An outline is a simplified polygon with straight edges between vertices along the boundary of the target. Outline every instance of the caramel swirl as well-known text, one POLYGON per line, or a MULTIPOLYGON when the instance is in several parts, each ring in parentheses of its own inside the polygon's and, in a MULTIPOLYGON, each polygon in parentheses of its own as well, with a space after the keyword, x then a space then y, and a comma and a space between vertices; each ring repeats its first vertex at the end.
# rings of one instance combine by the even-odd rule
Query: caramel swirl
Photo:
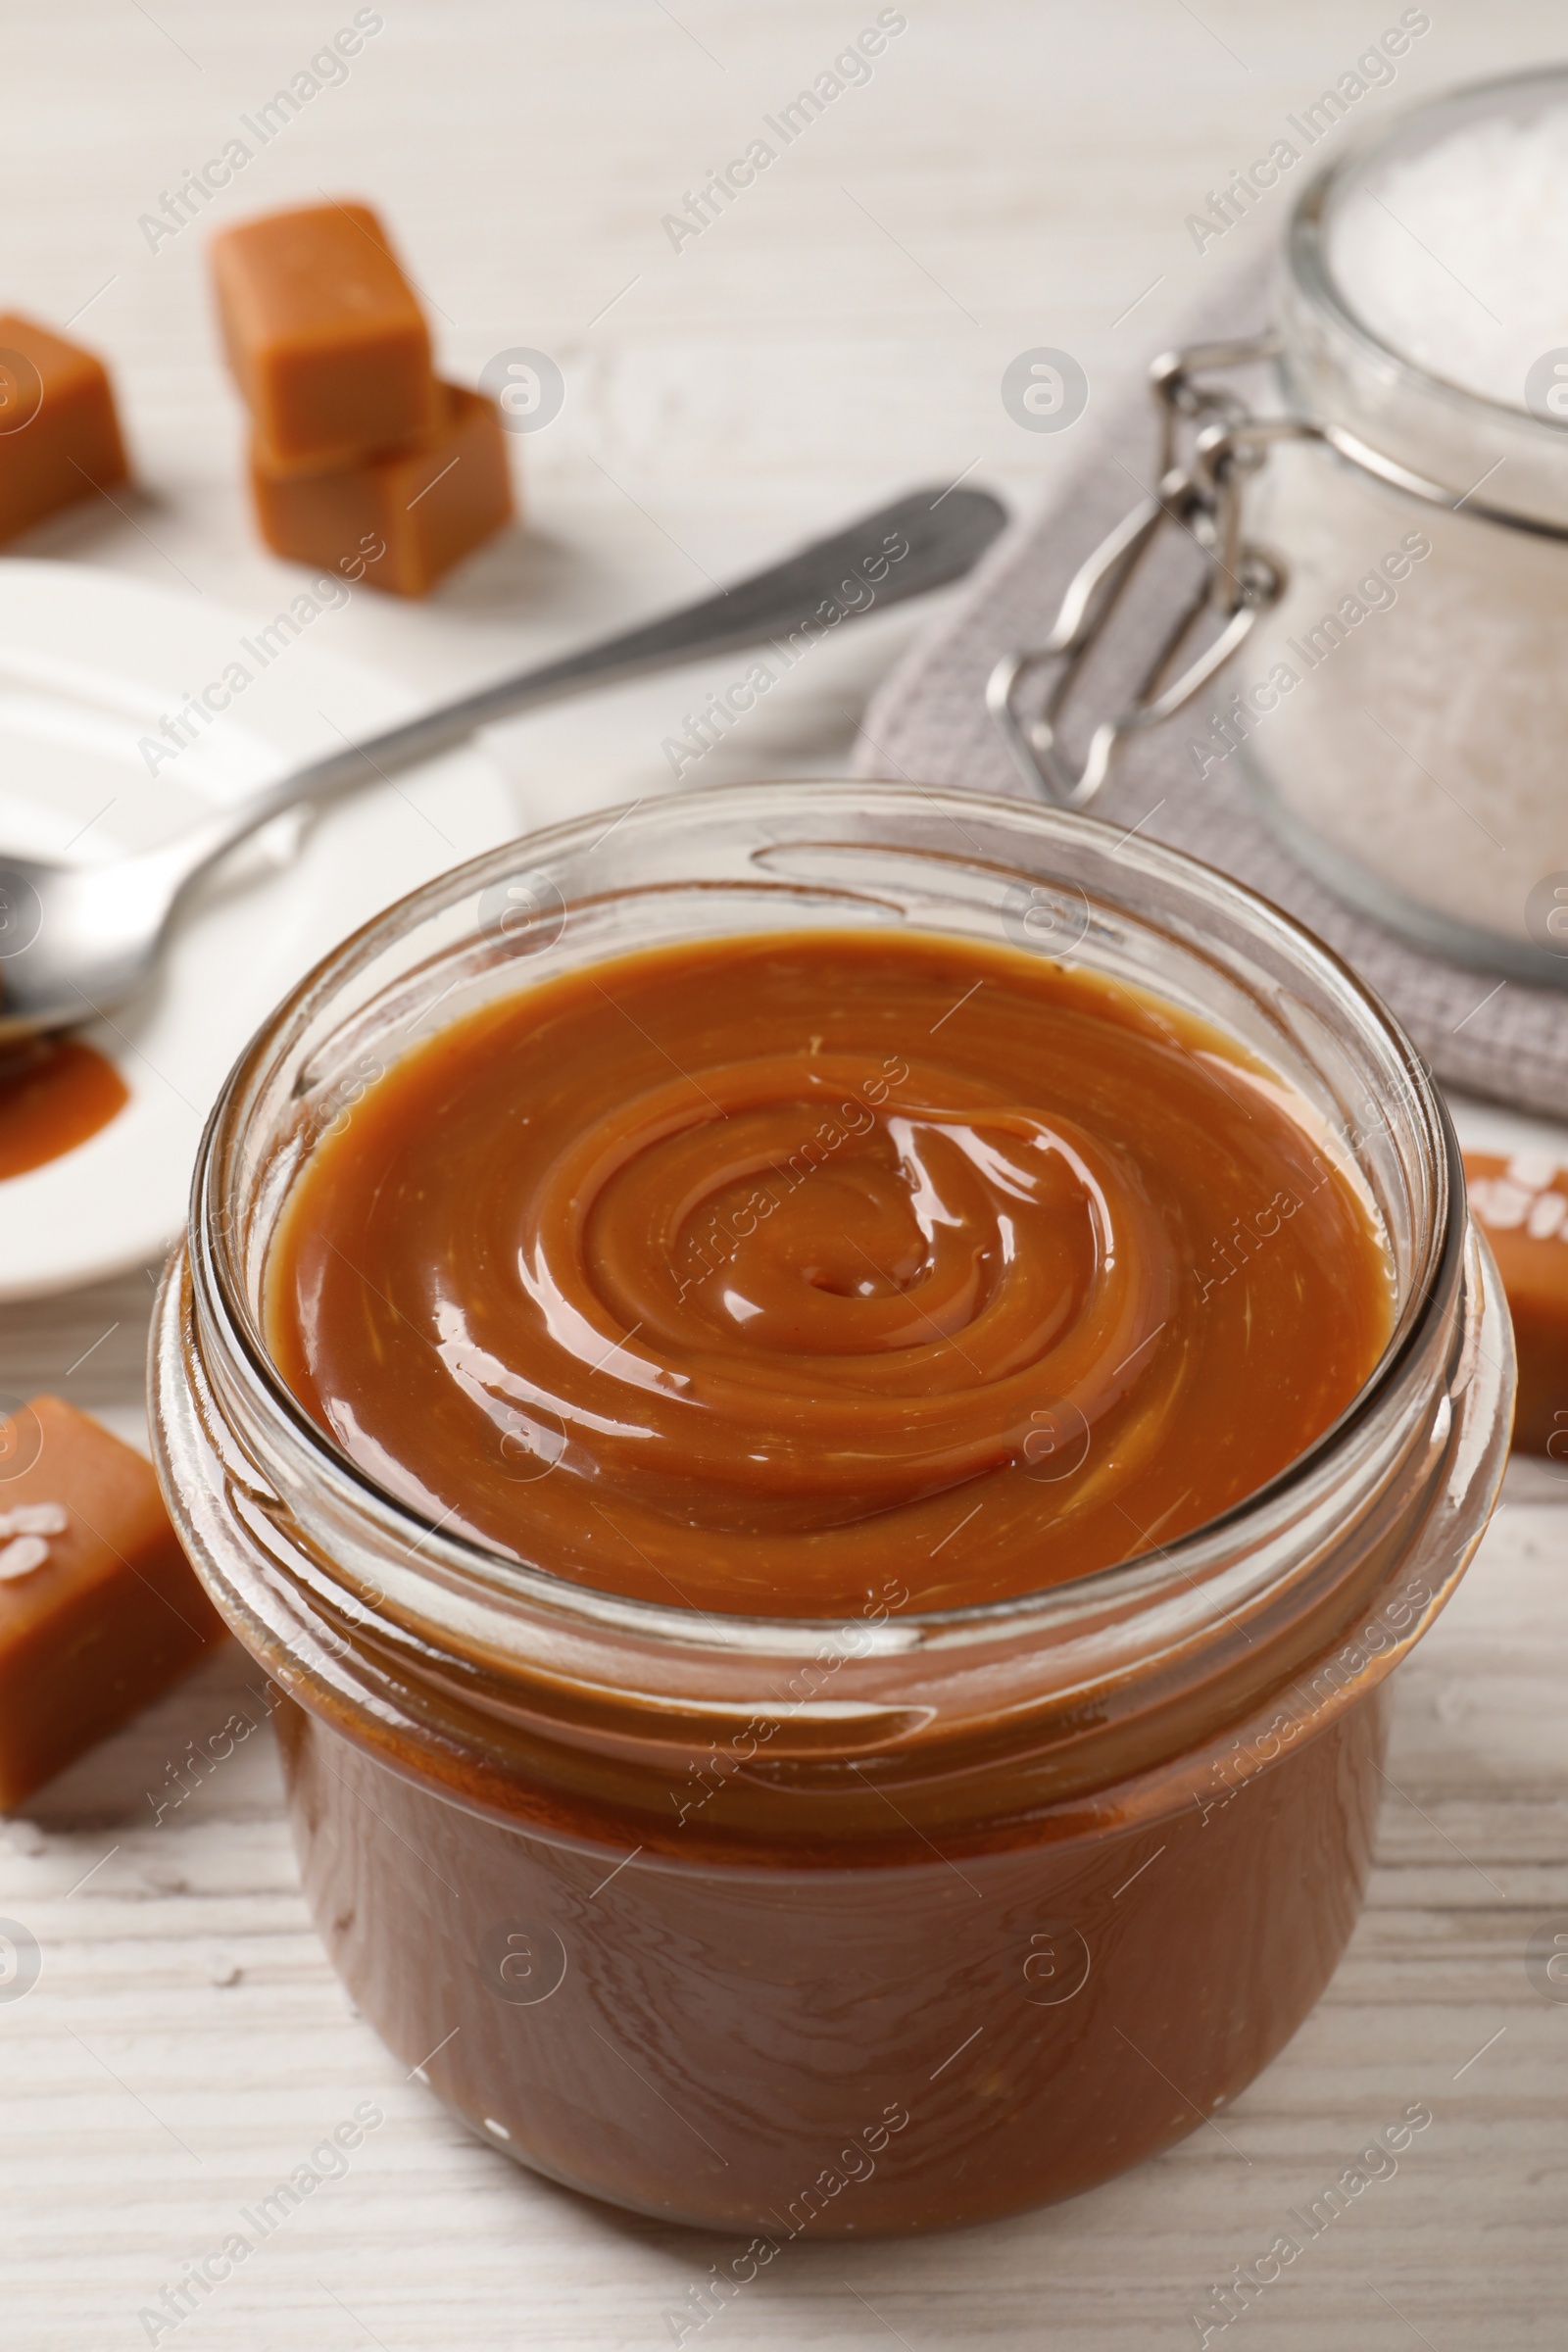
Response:
POLYGON ((1387 1262, 1359 1200, 1234 1051, 1167 1006, 1019 955, 931 940, 808 933, 651 952, 554 981, 466 1019, 394 1067, 318 1150, 297 1187, 271 1267, 270 1337, 285 1377, 352 1457, 428 1514, 567 1577, 705 1608, 817 1615, 857 1611, 887 1591, 926 1608, 1023 1592, 1168 1540, 1254 1489, 1320 1434, 1371 1369, 1389 1323, 1387 1262))

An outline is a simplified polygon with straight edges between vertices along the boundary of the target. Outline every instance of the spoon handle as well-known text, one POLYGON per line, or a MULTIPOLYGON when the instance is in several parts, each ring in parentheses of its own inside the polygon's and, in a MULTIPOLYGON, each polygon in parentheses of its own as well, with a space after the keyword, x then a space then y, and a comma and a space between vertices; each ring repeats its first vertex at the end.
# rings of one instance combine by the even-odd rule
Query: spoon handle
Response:
POLYGON ((770 640, 790 645, 794 656, 849 619, 942 586, 963 575, 1004 526, 1007 512, 993 495, 959 487, 939 494, 926 487, 909 493, 732 587, 574 653, 497 681, 292 771, 241 805, 185 834, 158 855, 176 890, 183 889, 207 865, 284 810, 336 798, 417 762, 512 713, 579 690, 770 640))

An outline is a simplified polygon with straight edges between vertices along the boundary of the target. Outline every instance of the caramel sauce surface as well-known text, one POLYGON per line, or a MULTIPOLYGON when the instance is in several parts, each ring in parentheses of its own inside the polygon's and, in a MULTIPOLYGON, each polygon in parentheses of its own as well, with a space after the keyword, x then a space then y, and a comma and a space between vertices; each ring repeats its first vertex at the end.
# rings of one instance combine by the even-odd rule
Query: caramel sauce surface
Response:
POLYGON ((313 1416, 374 1481, 431 1517, 570 1580, 720 1613, 851 1615, 894 1582, 923 1610, 1020 1596, 1168 1543, 1252 1494, 1329 1428, 1372 1373, 1392 1327, 1391 1264, 1369 1207, 1266 1072, 1213 1028, 1130 987, 1019 953, 922 935, 821 931, 727 938, 623 956, 545 982, 463 1018, 394 1064, 318 1146, 295 1185, 268 1267, 268 1336, 281 1374, 313 1416))
POLYGON ((41 1039, 0 1054, 0 1180, 20 1175, 64 1155, 106 1126, 130 1098, 121 1074, 105 1055, 76 1038, 41 1039))

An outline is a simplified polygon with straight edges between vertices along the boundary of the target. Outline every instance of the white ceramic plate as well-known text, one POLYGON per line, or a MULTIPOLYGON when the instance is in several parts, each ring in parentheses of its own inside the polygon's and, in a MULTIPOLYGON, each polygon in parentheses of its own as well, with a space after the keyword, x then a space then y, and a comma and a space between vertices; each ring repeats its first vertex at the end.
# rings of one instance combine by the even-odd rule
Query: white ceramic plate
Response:
MULTIPOLYGON (((509 838, 518 829, 505 782, 479 752, 465 748, 310 818, 285 817, 231 859, 181 914, 159 979, 134 1004, 81 1033, 117 1063, 131 1099, 108 1126, 64 1157, 0 1184, 0 1302, 70 1289, 157 1259, 181 1228, 194 1151, 207 1113, 239 1050, 278 999, 321 955, 380 907, 444 869, 509 838)), ((73 564, 0 559, 0 848, 98 860, 168 838, 214 805, 234 802, 290 765, 408 715, 419 698, 330 654, 332 609, 263 645, 255 628, 211 599, 167 595, 125 578, 73 564), (154 775, 139 744, 236 662, 251 673, 229 710, 154 775)))

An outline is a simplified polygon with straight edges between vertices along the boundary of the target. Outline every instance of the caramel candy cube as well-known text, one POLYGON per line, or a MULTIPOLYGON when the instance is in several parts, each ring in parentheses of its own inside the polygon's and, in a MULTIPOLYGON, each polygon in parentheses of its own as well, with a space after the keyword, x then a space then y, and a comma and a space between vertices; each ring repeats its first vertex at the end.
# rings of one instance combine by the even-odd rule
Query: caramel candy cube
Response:
POLYGON ((230 365, 274 475, 340 466, 369 453, 426 440, 438 427, 438 408, 427 323, 375 214, 366 205, 330 203, 263 217, 217 236, 211 249, 222 337, 230 365))
POLYGON ((13 1808, 93 1743, 110 1733, 190 1667, 225 1630, 177 1544, 150 1465, 99 1424, 52 1396, 41 1396, 0 1418, 0 1810, 13 1808))
POLYGON ((126 480, 127 466, 108 371, 94 355, 18 314, 0 315, 0 541, 8 540, 60 509, 126 480))
POLYGON ((326 473, 276 475, 262 445, 253 448, 252 482, 259 528, 272 552, 407 596, 421 596, 449 569, 511 518, 514 507, 505 434, 496 405, 480 395, 445 382, 439 385, 443 415, 439 433, 423 447, 373 459, 326 473))
POLYGON ((1516 1450, 1549 1456, 1568 1478, 1568 1170, 1556 1165, 1554 1155, 1524 1152, 1511 1157, 1466 1152, 1464 1159, 1470 1206, 1494 1254, 1513 1324, 1518 1363, 1518 1388, 1512 1443, 1516 1450))

